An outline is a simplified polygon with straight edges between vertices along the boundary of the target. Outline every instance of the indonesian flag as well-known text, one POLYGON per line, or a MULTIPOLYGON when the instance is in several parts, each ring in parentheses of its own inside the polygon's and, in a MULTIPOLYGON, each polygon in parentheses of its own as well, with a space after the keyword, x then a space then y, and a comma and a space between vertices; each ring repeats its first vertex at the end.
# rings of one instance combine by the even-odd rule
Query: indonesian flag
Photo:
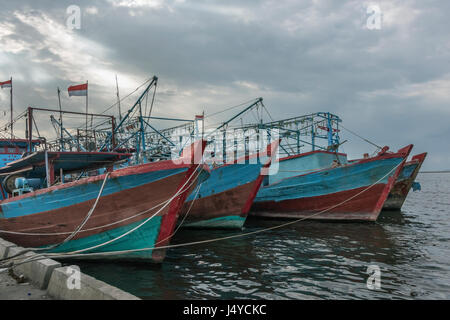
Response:
POLYGON ((202 115, 196 115, 195 118, 196 120, 200 120, 204 118, 204 116, 202 115))
POLYGON ((0 86, 3 90, 3 88, 8 88, 12 87, 12 80, 7 80, 9 81, 1 82, 0 81, 0 86))
MULTIPOLYGON (((329 128, 327 127, 317 125, 319 126, 317 127, 325 131, 329 131, 329 128)), ((340 130, 336 129, 333 128, 333 132, 340 132, 340 130)))
POLYGON ((71 86, 68 89, 69 98, 71 96, 87 96, 88 84, 86 83, 84 84, 77 85, 71 86))

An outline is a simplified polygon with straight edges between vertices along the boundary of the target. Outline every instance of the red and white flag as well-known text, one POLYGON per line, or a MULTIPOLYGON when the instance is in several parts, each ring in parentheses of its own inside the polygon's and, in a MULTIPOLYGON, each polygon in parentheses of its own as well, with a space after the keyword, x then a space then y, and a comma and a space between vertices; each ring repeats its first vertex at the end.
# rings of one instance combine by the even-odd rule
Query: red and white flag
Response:
POLYGON ((76 85, 72 86, 71 85, 68 89, 69 98, 71 96, 87 96, 88 84, 89 83, 85 83, 85 84, 76 85))
POLYGON ((3 90, 3 88, 8 88, 12 87, 12 80, 7 80, 9 81, 1 82, 0 81, 0 86, 3 90))

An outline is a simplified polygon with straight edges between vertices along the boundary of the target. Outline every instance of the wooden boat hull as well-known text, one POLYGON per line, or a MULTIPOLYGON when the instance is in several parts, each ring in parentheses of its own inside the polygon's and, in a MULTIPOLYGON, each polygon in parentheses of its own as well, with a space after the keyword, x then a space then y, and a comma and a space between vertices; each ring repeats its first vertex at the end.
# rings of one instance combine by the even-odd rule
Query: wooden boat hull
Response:
POLYGON ((208 228, 235 228, 239 229, 243 227, 249 210, 255 196, 262 182, 261 170, 262 164, 232 164, 222 166, 211 170, 210 176, 207 181, 203 182, 196 197, 194 193, 191 194, 184 205, 179 220, 183 221, 183 227, 208 228))
POLYGON ((396 181, 383 207, 383 210, 401 210, 402 207, 413 184, 415 180, 426 157, 427 153, 421 153, 423 154, 416 155, 409 161, 405 165, 402 171, 396 181))
MULTIPOLYGON (((125 168, 112 172, 106 182, 103 192, 91 217, 81 231, 73 239, 47 252, 72 252, 98 246, 131 230, 146 221, 140 228, 109 244, 82 252, 91 254, 81 258, 136 260, 162 262, 166 252, 162 249, 149 250, 122 254, 102 255, 108 252, 159 247, 167 244, 173 231, 179 211, 186 198, 196 185, 195 180, 199 165, 175 164, 171 161, 162 161, 125 168), (162 206, 157 206, 171 198, 180 190, 179 195, 158 213, 162 206)), ((0 232, 2 237, 23 247, 45 247, 60 243, 78 227, 94 204, 105 176, 101 175, 61 185, 39 190, 29 194, 5 200, 0 203, 0 230, 25 233, 29 235, 0 232)))
MULTIPOLYGON (((412 144, 393 154, 386 154, 335 168, 329 168, 306 174, 287 177, 261 188, 253 204, 250 215, 255 216, 281 218, 302 218, 328 220, 351 220, 372 221, 376 220, 383 205, 412 148, 412 144)), ((295 161, 294 157, 285 161, 295 161)))
POLYGON ((257 153, 243 157, 232 162, 215 168, 211 170, 208 180, 202 183, 198 192, 190 195, 183 207, 180 219, 185 227, 206 228, 235 228, 240 229, 243 227, 249 211, 263 180, 265 172, 271 164, 272 158, 279 146, 279 139, 268 145, 265 152, 257 153))

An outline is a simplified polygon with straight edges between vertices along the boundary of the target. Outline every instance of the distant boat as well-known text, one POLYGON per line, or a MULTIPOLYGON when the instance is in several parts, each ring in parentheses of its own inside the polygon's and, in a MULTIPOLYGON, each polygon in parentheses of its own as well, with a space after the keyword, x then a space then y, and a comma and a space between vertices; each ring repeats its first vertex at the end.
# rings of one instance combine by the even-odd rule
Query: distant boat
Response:
MULTIPOLYGON (((87 255, 78 258, 89 259, 138 260, 160 262, 165 258, 165 249, 148 250, 124 253, 120 251, 162 247, 169 243, 178 215, 185 200, 199 182, 205 179, 209 170, 206 166, 193 163, 193 156, 183 163, 176 163, 171 160, 161 161, 126 167, 107 173, 32 191, 0 202, 0 234, 2 238, 24 247, 50 248, 44 252, 62 253, 77 252, 87 255), (86 221, 85 225, 67 242, 67 238, 86 221), (89 211, 93 210, 89 219, 85 221, 89 211), (100 192, 103 182, 105 188, 100 192)), ((51 168, 50 176, 56 174, 62 169, 66 173, 105 167, 110 167, 118 161, 126 159, 130 154, 106 152, 37 152, 0 168, 0 175, 9 175, 20 172, 24 179, 45 175, 46 166, 51 168), (43 164, 44 155, 48 158, 47 165, 43 164)), ((194 148, 204 150, 205 141, 201 141, 194 148)))
MULTIPOLYGON (((386 148, 376 156, 351 163, 346 163, 346 154, 334 155, 336 162, 332 167, 322 168, 318 161, 319 169, 315 170, 301 165, 309 161, 301 154, 280 159, 280 172, 274 176, 270 176, 258 193, 250 212, 250 216, 296 219, 300 218, 330 220, 351 220, 372 221, 376 220, 412 148, 412 144, 394 153, 388 153, 386 148), (339 156, 343 162, 339 164, 339 156)), ((307 153, 306 157, 322 157, 331 155, 326 152, 316 152, 307 153)))
POLYGON ((382 209, 389 210, 401 210, 404 202, 410 190, 413 186, 413 184, 428 153, 422 153, 412 157, 411 161, 406 162, 389 195, 382 209))
POLYGON ((186 201, 182 210, 180 220, 185 219, 182 226, 186 227, 205 228, 242 228, 244 224, 251 206, 263 180, 263 176, 262 169, 270 167, 271 161, 271 156, 267 157, 268 153, 275 153, 278 147, 279 142, 275 141, 268 146, 266 152, 245 157, 243 160, 224 164, 211 169, 210 177, 206 181, 202 183, 198 193, 192 193, 186 201))

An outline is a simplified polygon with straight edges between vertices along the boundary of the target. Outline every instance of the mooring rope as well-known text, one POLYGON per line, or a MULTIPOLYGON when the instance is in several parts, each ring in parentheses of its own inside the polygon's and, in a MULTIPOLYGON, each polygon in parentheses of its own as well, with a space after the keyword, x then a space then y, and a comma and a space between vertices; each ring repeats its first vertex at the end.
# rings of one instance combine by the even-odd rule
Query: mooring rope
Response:
MULTIPOLYGON (((150 208, 140 212, 132 216, 127 217, 123 219, 115 221, 111 223, 103 225, 85 229, 78 231, 81 232, 86 232, 112 226, 134 218, 138 216, 142 215, 155 209, 161 206, 170 201, 170 198, 150 208)), ((0 230, 0 233, 20 235, 29 236, 50 236, 70 234, 73 233, 70 231, 66 232, 50 233, 34 233, 22 232, 14 231, 0 230)), ((197 178, 189 184, 191 185, 184 188, 183 192, 191 187, 194 182, 197 178)), ((202 172, 200 171, 198 175, 202 172)))
MULTIPOLYGON (((72 252, 75 254, 95 249, 102 247, 118 240, 131 233, 140 228, 144 225, 159 213, 167 206, 177 197, 179 196, 183 189, 186 185, 192 178, 194 175, 194 173, 190 175, 190 176, 187 180, 183 185, 166 204, 156 212, 145 220, 142 223, 117 237, 100 244, 91 247, 78 250, 72 252)), ((196 170, 200 167, 200 163, 196 168, 194 172, 198 171, 196 170)), ((201 173, 198 173, 197 178, 198 176, 201 173)))
POLYGON ((59 244, 50 246, 47 248, 43 248, 39 250, 46 250, 53 249, 69 241, 78 234, 78 233, 84 226, 90 218, 92 214, 96 208, 100 198, 103 192, 106 182, 110 175, 110 172, 107 172, 104 179, 99 192, 94 203, 94 204, 86 216, 81 223, 72 234, 67 237, 64 241, 59 244))
POLYGON ((173 233, 164 239, 161 240, 155 243, 155 245, 156 245, 167 240, 171 238, 176 234, 183 224, 190 212, 197 198, 198 193, 201 187, 202 183, 197 187, 195 194, 195 195, 187 211, 182 220, 173 233))
MULTIPOLYGON (((407 160, 405 158, 404 160, 387 172, 385 175, 369 186, 351 197, 339 203, 321 211, 302 218, 284 223, 283 224, 254 231, 241 234, 234 235, 198 241, 169 245, 158 247, 154 247, 116 251, 95 253, 75 254, 70 253, 56 254, 47 254, 47 258, 65 258, 69 257, 73 258, 77 257, 96 256, 117 255, 135 252, 147 251, 157 249, 165 249, 189 246, 214 242, 249 236, 281 228, 306 220, 329 211, 346 203, 370 189, 388 176, 407 160)), ((18 262, 15 266, 25 263, 41 259, 43 258, 37 258, 35 259, 23 262, 18 262)))
MULTIPOLYGON (((106 174, 102 184, 99 192, 93 205, 83 220, 75 230, 67 237, 61 242, 52 245, 44 248, 27 248, 10 257, 6 258, 9 259, 14 259, 14 258, 27 253, 27 252, 34 251, 41 251, 50 250, 56 248, 69 241, 78 234, 79 230, 80 231, 90 218, 95 209, 102 194, 107 180, 110 174, 109 172, 106 174)), ((0 259, 0 261, 6 260, 4 259, 0 259)))
MULTIPOLYGON (((172 201, 181 193, 185 191, 186 184, 195 176, 195 179, 190 183, 188 188, 190 188, 195 181, 197 180, 203 169, 198 170, 201 164, 198 164, 194 171, 182 186, 169 200, 165 202, 164 206, 140 224, 134 228, 128 231, 117 237, 103 243, 87 248, 70 252, 64 253, 62 254, 64 255, 81 254, 79 253, 91 250, 101 247, 118 240, 123 237, 133 232, 141 227, 149 221, 159 213, 172 201)), ((17 263, 10 262, 8 266, 6 266, 10 268, 21 264, 26 263, 33 261, 40 260, 52 255, 51 253, 44 253, 33 256, 27 258, 21 262, 17 263)), ((10 257, 0 260, 14 260, 12 259, 20 254, 16 254, 14 257, 10 257)), ((149 212, 149 208, 144 211, 149 212)), ((30 248, 27 252, 32 251, 30 248)), ((5 265, 1 265, 1 267, 5 267, 5 265)), ((23 254, 26 252, 20 252, 23 254)), ((159 242, 166 240, 165 239, 159 242)))

